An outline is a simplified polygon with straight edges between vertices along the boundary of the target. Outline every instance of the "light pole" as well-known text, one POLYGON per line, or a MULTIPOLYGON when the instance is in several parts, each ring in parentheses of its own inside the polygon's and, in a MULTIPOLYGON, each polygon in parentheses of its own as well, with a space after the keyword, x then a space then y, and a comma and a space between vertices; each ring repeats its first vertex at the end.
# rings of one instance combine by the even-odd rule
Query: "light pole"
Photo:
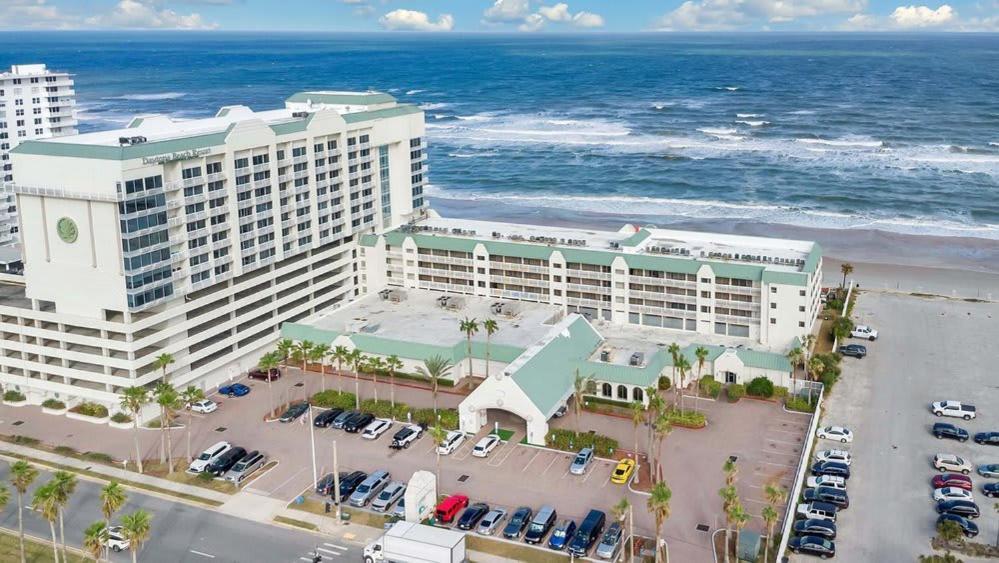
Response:
POLYGON ((340 484, 337 453, 337 443, 335 439, 333 442, 333 467, 334 489, 334 498, 336 509, 336 518, 337 524, 341 522, 340 484))
POLYGON ((308 410, 309 415, 308 419, 308 423, 310 431, 310 441, 312 465, 313 483, 317 483, 318 481, 316 457, 315 441, 314 436, 314 427, 312 407, 310 404, 308 410))

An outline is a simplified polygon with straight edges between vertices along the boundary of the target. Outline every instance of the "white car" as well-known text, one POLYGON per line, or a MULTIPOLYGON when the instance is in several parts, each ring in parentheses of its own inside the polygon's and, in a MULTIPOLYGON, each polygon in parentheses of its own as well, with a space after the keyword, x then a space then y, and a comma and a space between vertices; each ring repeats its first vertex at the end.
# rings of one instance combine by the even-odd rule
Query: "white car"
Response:
POLYGON ((968 476, 974 468, 971 463, 958 456, 951 454, 938 453, 934 456, 933 465, 936 470, 947 472, 958 472, 968 476))
POLYGON ((130 542, 124 535, 122 526, 112 526, 107 529, 107 538, 105 541, 105 545, 113 551, 118 552, 129 549, 130 542))
POLYGON ((198 413, 207 414, 216 411, 218 408, 218 404, 212 400, 208 399, 204 399, 191 403, 189 408, 194 412, 198 413))
POLYGON ((933 491, 933 500, 937 502, 949 500, 962 500, 973 501, 973 493, 967 490, 955 487, 944 487, 933 491))
POLYGON ((438 454, 443 455, 447 455, 454 452, 464 442, 465 436, 462 432, 452 430, 448 432, 443 441, 438 445, 437 450, 438 454))
POLYGON ((878 337, 878 331, 869 326, 863 325, 857 325, 851 332, 851 336, 855 338, 867 339, 874 342, 878 337))
POLYGON ((837 440, 843 443, 850 443, 853 439, 853 432, 846 428, 839 426, 829 426, 817 429, 817 438, 824 439, 837 440))
POLYGON ((366 426, 362 434, 362 438, 370 440, 376 439, 386 432, 392 425, 391 421, 387 419, 377 419, 377 418, 366 426))
POLYGON ((202 452, 199 457, 192 461, 187 471, 189 473, 196 474, 201 473, 207 470, 209 465, 232 447, 231 444, 225 441, 220 441, 202 452))
POLYGON ((967 421, 975 418, 977 414, 977 410, 975 406, 955 401, 948 400, 935 402, 931 404, 931 410, 934 415, 939 417, 944 416, 957 418, 961 418, 967 421))
POLYGON ((834 449, 827 450, 823 450, 818 452, 815 457, 816 461, 829 461, 842 463, 848 466, 852 464, 852 457, 849 451, 834 449))
POLYGON ((500 438, 493 434, 491 434, 484 437, 477 442, 472 451, 472 456, 484 458, 501 443, 500 438))
POLYGON ((800 503, 797 507, 796 513, 803 516, 807 519, 815 519, 835 522, 836 518, 836 507, 825 503, 800 503), (829 510, 825 510, 824 506, 829 506, 829 510))
POLYGON ((820 476, 808 476, 805 487, 810 488, 825 487, 840 490, 846 490, 846 482, 842 476, 822 475, 820 476))

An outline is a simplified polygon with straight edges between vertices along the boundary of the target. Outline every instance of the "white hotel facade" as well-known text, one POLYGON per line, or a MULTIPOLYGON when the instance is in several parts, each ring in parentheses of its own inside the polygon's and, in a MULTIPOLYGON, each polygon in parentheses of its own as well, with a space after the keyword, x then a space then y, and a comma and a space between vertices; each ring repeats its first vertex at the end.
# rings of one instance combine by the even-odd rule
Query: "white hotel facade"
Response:
POLYGON ((23 240, 24 276, 5 276, 0 288, 0 381, 6 389, 18 389, 34 403, 52 397, 66 401, 93 400, 112 407, 124 387, 150 384, 162 376, 152 365, 158 353, 171 353, 176 361, 167 370, 175 386, 209 386, 252 367, 261 354, 278 339, 280 325, 350 300, 358 293, 355 255, 359 235, 407 222, 424 212, 425 146, 423 112, 381 93, 305 92, 289 97, 283 109, 255 112, 244 106, 223 107, 213 118, 177 122, 161 116, 137 117, 124 129, 22 143, 12 152, 17 181, 6 188, 16 194, 23 240))

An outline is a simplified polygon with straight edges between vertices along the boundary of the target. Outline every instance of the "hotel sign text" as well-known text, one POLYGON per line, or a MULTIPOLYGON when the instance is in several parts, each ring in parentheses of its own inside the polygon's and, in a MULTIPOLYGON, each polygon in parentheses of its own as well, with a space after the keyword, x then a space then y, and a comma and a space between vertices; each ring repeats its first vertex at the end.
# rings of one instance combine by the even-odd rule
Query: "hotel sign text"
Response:
POLYGON ((173 153, 142 158, 143 164, 158 164, 180 160, 184 160, 198 157, 209 153, 209 149, 193 149, 191 150, 181 151, 173 153))

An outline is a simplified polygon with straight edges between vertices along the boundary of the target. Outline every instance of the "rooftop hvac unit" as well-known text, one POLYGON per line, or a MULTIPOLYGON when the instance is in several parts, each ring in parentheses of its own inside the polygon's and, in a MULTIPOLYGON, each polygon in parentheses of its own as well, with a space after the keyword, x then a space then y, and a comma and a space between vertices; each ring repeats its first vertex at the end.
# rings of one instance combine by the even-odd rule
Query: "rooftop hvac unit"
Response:
POLYGON ((143 136, 133 136, 131 137, 119 137, 118 141, 120 145, 126 146, 139 144, 147 142, 147 138, 143 136))
POLYGON ((610 360, 610 351, 608 350, 602 350, 600 353, 600 360, 603 362, 609 362, 610 360))
POLYGON ((292 117, 298 119, 303 119, 308 117, 309 113, 304 111, 298 111, 292 113, 292 117))
POLYGON ((492 237, 495 238, 501 238, 502 236, 503 235, 499 232, 494 231, 493 233, 492 231, 492 237))
POLYGON ((612 241, 611 243, 610 241, 610 248, 615 249, 619 249, 620 247, 620 243, 616 241, 612 241))

